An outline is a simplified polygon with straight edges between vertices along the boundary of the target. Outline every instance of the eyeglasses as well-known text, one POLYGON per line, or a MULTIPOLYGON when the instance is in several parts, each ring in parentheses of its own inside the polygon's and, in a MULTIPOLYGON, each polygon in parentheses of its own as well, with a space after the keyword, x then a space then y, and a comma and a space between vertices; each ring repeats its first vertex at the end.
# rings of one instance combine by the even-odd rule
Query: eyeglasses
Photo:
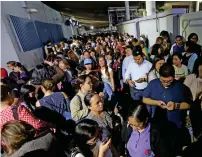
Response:
POLYGON ((142 123, 138 125, 136 125, 128 123, 131 127, 137 129, 135 130, 140 130, 144 128, 145 124, 146 123, 142 123))
POLYGON ((164 84, 170 84, 174 81, 172 80, 174 79, 167 81, 160 79, 161 83, 164 84))

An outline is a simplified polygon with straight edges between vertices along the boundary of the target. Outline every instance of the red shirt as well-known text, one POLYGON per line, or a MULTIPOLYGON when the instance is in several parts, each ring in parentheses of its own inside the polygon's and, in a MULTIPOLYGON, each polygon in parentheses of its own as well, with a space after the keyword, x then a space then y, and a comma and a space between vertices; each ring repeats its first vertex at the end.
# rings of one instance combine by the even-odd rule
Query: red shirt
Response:
POLYGON ((120 50, 121 54, 124 54, 124 47, 123 49, 122 45, 118 45, 117 48, 120 50))
MULTIPOLYGON (((41 120, 36 118, 27 108, 21 105, 19 105, 18 110, 18 120, 24 121, 28 123, 34 127, 37 131, 37 132, 46 130, 46 129, 50 128, 50 124, 41 120)), ((7 122, 13 120, 15 120, 13 116, 12 107, 13 106, 10 106, 8 107, 2 111, 0 113, 0 127, 2 128, 3 125, 7 122)))

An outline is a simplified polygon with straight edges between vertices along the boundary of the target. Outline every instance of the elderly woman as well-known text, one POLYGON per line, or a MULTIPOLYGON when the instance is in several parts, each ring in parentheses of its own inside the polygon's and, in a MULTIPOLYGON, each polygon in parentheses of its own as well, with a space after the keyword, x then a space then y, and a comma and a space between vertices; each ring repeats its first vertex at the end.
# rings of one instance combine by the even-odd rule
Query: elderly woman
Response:
POLYGON ((103 111, 103 101, 99 95, 100 94, 98 94, 94 92, 90 92, 85 96, 84 101, 86 105, 90 111, 90 112, 86 118, 89 119, 91 119, 97 122, 98 123, 100 128, 102 128, 103 132, 103 136, 105 137, 111 134, 112 132, 113 126, 112 121, 112 117, 107 112, 103 111))

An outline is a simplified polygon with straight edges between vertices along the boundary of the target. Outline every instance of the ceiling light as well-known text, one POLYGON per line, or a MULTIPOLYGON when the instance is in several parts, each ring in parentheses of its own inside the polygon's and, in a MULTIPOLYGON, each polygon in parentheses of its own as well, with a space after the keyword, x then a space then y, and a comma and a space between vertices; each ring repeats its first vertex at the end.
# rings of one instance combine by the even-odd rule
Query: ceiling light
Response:
POLYGON ((34 8, 31 8, 26 10, 30 13, 34 13, 38 12, 38 10, 34 8))

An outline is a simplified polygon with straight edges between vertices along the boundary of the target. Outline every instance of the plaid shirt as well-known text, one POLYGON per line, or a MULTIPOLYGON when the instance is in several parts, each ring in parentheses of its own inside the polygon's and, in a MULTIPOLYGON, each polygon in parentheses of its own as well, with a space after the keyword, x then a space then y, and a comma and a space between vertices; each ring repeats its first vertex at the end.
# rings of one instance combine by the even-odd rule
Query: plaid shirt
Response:
MULTIPOLYGON (((50 128, 50 124, 41 120, 36 118, 27 108, 21 105, 19 105, 18 110, 18 120, 24 121, 28 123, 34 127, 37 131, 38 132, 43 131, 49 128, 50 128)), ((15 120, 13 116, 12 107, 13 106, 9 106, 9 107, 0 112, 0 127, 2 128, 3 125, 7 122, 13 120, 15 120)))

